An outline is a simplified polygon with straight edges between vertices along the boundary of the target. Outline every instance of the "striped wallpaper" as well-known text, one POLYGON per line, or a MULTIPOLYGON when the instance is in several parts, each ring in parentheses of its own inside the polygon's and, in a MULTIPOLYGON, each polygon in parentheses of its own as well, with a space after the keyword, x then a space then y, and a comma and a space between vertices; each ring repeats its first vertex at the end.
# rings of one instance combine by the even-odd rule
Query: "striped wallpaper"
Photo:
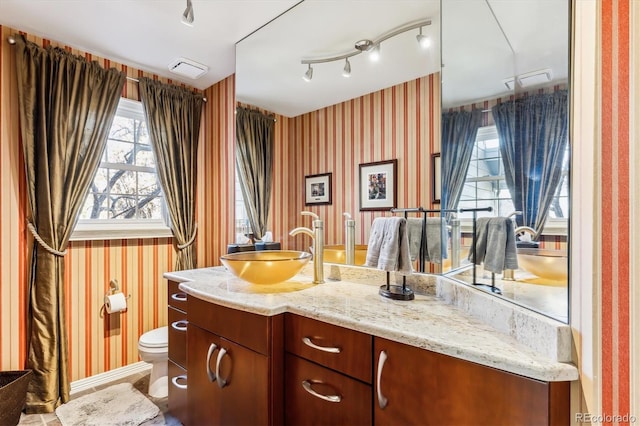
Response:
POLYGON ((372 218, 390 214, 382 212, 359 212, 359 164, 397 159, 398 175, 397 191, 399 207, 431 207, 431 186, 430 153, 439 152, 440 112, 439 106, 440 90, 439 74, 433 74, 294 118, 277 117, 281 126, 277 130, 279 145, 276 151, 277 170, 274 192, 275 208, 271 218, 274 234, 292 248, 303 249, 311 244, 307 236, 288 237, 288 231, 297 226, 311 226, 311 219, 300 215, 301 210, 310 210, 325 220, 325 244, 344 243, 344 212, 350 212, 356 221, 356 244, 367 244, 372 218), (304 176, 332 172, 332 205, 304 206, 304 176))
MULTIPOLYGON (((600 225, 600 250, 602 261, 600 272, 601 322, 601 371, 602 415, 620 415, 631 414, 631 399, 637 404, 640 394, 637 386, 632 398, 631 361, 632 351, 639 351, 637 336, 634 337, 636 348, 631 348, 632 308, 639 309, 638 302, 634 307, 630 297, 633 281, 637 286, 639 278, 630 276, 630 265, 635 259, 631 241, 632 209, 630 185, 633 177, 638 182, 638 173, 630 169, 630 156, 632 149, 632 124, 630 114, 640 107, 640 98, 632 96, 630 89, 634 86, 637 96, 638 74, 638 63, 632 64, 637 68, 631 69, 632 59, 636 58, 640 47, 638 39, 630 40, 630 32, 633 27, 638 31, 638 2, 625 0, 602 0, 600 4, 601 55, 600 60, 600 95, 601 145, 599 149, 601 170, 600 225), (637 78, 630 81, 630 72, 637 78)), ((636 228, 638 218, 636 210, 634 220, 636 228)))

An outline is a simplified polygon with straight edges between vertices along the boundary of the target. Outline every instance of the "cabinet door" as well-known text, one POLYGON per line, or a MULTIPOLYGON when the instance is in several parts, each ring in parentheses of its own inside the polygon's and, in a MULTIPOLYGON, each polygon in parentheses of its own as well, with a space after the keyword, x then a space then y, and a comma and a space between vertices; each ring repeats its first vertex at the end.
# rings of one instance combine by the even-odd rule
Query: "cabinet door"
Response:
POLYGON ((180 366, 169 360, 168 363, 168 378, 169 382, 168 397, 168 411, 183 424, 188 424, 187 390, 187 380, 186 371, 180 366))
POLYGON ((265 425, 269 423, 269 366, 267 357, 225 339, 221 337, 221 346, 217 353, 216 361, 217 371, 217 385, 221 386, 220 391, 222 408, 221 413, 221 424, 228 425, 265 425))
POLYGON ((187 392, 188 424, 193 425, 221 425, 221 389, 216 382, 215 375, 216 359, 221 342, 219 337, 190 323, 187 333, 188 356, 187 360, 188 382, 187 392))
POLYGON ((566 424, 569 420, 569 382, 553 384, 530 379, 444 355, 382 339, 374 338, 376 372, 376 383, 374 407, 374 420, 377 425, 397 424, 436 425, 480 424, 503 425, 529 425, 566 424), (551 401, 549 396, 552 392, 558 397, 558 401, 551 401), (554 403, 567 408, 558 410, 552 409, 554 403), (566 391, 556 392, 558 388, 566 391))
POLYGON ((372 399, 372 390, 371 386, 354 379, 291 354, 286 354, 285 391, 285 424, 298 426, 313 425, 371 425, 372 417, 371 403, 372 399))
POLYGON ((187 358, 186 344, 187 314, 170 306, 168 308, 168 320, 169 324, 168 329, 168 355, 170 360, 171 360, 183 368, 186 368, 186 356, 187 358))

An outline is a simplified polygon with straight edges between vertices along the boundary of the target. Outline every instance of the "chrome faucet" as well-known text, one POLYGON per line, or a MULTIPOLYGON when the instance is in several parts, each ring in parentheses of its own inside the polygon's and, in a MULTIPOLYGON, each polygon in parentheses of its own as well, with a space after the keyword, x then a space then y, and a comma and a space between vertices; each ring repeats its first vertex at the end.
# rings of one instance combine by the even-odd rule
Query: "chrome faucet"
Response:
POLYGON ((349 265, 355 265, 355 221, 349 213, 345 212, 342 214, 346 217, 345 222, 345 263, 349 265))
POLYGON ((324 247, 323 222, 316 213, 307 211, 303 211, 300 213, 304 216, 313 216, 312 229, 301 227, 295 228, 289 232, 289 236, 294 236, 300 233, 303 233, 311 237, 313 242, 312 244, 314 271, 313 284, 319 284, 324 283, 323 256, 324 247))

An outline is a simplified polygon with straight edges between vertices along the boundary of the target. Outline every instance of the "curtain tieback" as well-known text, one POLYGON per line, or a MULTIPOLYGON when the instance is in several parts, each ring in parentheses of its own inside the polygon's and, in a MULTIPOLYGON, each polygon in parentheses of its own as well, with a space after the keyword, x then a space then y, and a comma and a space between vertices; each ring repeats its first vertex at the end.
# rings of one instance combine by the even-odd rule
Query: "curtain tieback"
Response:
POLYGON ((29 222, 27 225, 28 228, 31 232, 38 243, 47 251, 52 254, 56 256, 62 257, 67 254, 67 250, 59 251, 51 247, 41 238, 33 224, 29 222))
POLYGON ((196 223, 192 237, 185 244, 177 245, 178 250, 182 250, 188 247, 193 244, 197 235, 197 225, 196 223))

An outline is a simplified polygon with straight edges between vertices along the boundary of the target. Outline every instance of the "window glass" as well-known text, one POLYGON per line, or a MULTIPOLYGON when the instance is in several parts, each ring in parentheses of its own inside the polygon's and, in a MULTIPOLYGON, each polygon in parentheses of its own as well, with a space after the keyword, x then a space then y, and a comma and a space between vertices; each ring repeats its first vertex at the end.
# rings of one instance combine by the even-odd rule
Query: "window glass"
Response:
POLYGON ((156 171, 156 165, 145 122, 141 103, 122 99, 110 130, 107 143, 97 172, 79 216, 80 221, 123 220, 131 219, 144 220, 162 220, 164 216, 163 195, 156 171))

